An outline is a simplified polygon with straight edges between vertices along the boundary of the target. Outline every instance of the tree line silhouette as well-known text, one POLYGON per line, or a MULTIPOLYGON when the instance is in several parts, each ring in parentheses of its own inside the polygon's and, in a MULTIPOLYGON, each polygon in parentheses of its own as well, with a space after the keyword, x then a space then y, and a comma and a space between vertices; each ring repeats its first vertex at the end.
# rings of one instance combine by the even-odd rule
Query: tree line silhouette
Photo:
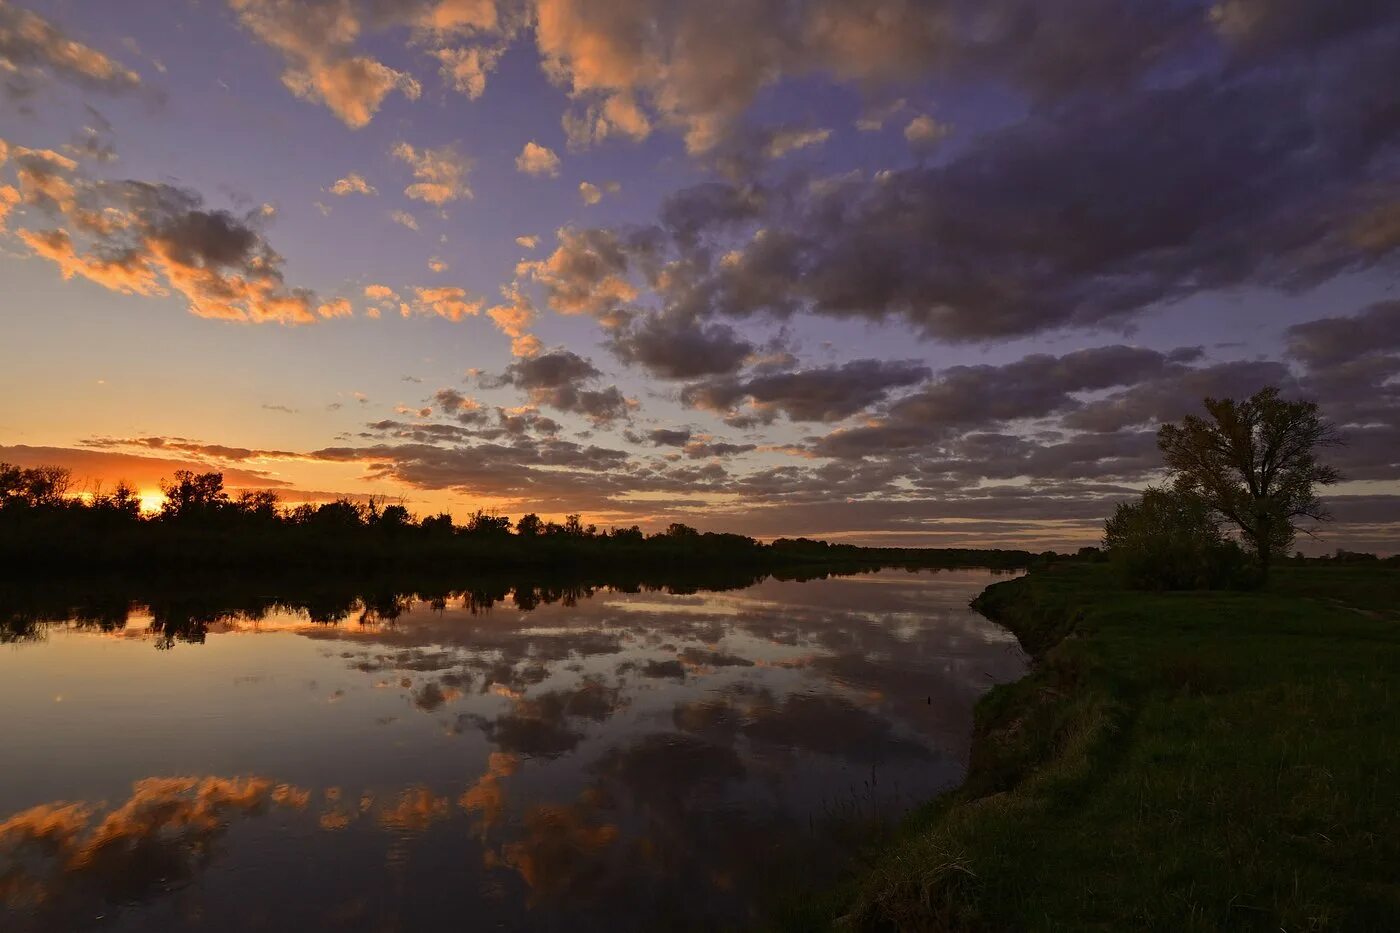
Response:
POLYGON ((479 509, 459 524, 447 512, 418 518, 403 505, 380 497, 288 506, 272 491, 250 489, 231 496, 219 472, 178 471, 160 486, 165 498, 158 512, 143 514, 139 493, 127 483, 80 493, 71 471, 58 466, 21 467, 0 463, 0 576, 7 572, 67 574, 108 570, 165 572, 200 568, 267 567, 360 570, 385 567, 486 568, 601 566, 684 567, 731 565, 757 568, 797 564, 843 564, 1011 568, 1028 566, 1037 556, 1024 550, 869 548, 801 538, 781 538, 768 544, 740 534, 703 532, 679 522, 647 535, 638 525, 600 529, 572 513, 561 524, 530 513, 517 520, 479 509))

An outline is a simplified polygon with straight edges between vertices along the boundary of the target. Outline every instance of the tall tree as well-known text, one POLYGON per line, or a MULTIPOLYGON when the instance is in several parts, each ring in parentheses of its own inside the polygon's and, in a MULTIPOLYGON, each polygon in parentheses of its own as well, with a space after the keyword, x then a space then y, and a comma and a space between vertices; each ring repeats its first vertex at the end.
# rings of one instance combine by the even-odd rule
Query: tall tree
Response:
POLYGON ((1157 440, 1177 489, 1198 495, 1213 509, 1238 526, 1243 537, 1257 555, 1265 577, 1274 556, 1285 552, 1296 536, 1299 519, 1331 520, 1316 493, 1316 487, 1336 483, 1342 478, 1337 469, 1318 463, 1317 450, 1341 444, 1332 425, 1322 420, 1314 402, 1282 400, 1276 387, 1266 387, 1245 401, 1205 398, 1204 404, 1209 417, 1189 415, 1179 424, 1162 425, 1157 440))

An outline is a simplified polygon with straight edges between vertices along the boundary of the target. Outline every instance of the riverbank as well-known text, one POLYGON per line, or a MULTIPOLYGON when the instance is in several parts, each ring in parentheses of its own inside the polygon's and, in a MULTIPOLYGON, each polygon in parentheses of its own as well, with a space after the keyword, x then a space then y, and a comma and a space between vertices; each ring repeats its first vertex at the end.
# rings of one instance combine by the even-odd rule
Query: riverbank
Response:
POLYGON ((986 589, 974 606, 1015 633, 1038 664, 1026 679, 992 690, 979 705, 970 771, 964 785, 911 815, 869 868, 837 925, 852 929, 1395 929, 1400 905, 1400 572, 1386 568, 1286 565, 1266 592, 1149 594, 1121 590, 1105 565, 1057 565, 986 589))

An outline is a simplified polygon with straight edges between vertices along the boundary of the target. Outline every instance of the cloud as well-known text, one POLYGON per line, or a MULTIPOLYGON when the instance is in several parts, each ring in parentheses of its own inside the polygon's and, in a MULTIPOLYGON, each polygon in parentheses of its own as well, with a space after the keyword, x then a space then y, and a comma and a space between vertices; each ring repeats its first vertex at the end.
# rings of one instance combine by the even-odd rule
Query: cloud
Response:
MULTIPOLYGON (((1187 373, 1186 367, 1160 351, 1117 345, 1080 350, 1058 357, 1039 353, 1005 365, 958 366, 947 368, 920 389, 891 403, 885 412, 863 424, 835 431, 815 443, 813 451, 826 457, 903 456, 900 451, 928 447, 966 431, 994 429, 1009 423, 1080 411, 1084 404, 1077 394, 1151 382, 1154 377, 1187 373)), ((1103 429, 1110 430, 1132 423, 1120 421, 1103 429)))
POLYGON ((948 125, 937 121, 928 115, 920 115, 913 118, 906 126, 903 132, 905 139, 916 152, 926 152, 932 149, 952 132, 952 128, 948 125))
POLYGON ((532 250, 536 248, 539 241, 539 237, 534 235, 521 235, 515 237, 515 243, 522 248, 532 250))
POLYGON ((887 121, 907 107, 907 101, 903 97, 898 99, 868 108, 862 112, 855 122, 856 129, 862 132, 876 132, 882 129, 887 121))
MULTIPOLYGON (((1153 27, 1140 36, 1114 38, 1101 25, 1061 50, 1051 40, 1072 40, 1072 24, 1089 25, 1091 4, 1075 4, 1063 18, 1043 18, 1027 43, 959 50, 971 69, 983 53, 1038 92, 1053 96, 1101 79, 1097 93, 1069 94, 1052 107, 1032 108, 1024 120, 972 137, 948 161, 807 185, 746 180, 679 193, 664 205, 654 227, 611 231, 573 230, 571 244, 616 244, 609 275, 595 280, 612 286, 640 270, 669 270, 629 298, 688 316, 817 315, 904 323, 929 339, 991 340, 1071 327, 1117 326, 1151 308, 1222 288, 1255 287, 1299 292, 1344 274, 1394 261, 1400 233, 1376 198, 1394 187, 1400 124, 1381 89, 1400 79, 1400 24, 1317 35, 1307 54, 1238 62, 1233 71, 1187 70, 1174 82, 1132 81, 1139 68, 1199 29, 1160 5, 1121 5, 1112 14, 1153 27), (1211 146, 1166 146, 1162 127, 1173 127, 1173 138, 1210 138, 1211 146), (1074 73, 1060 70, 1069 51, 1082 54, 1074 73), (668 223, 668 211, 681 214, 684 225, 668 223)), ((629 45, 603 46, 613 67, 590 63, 591 89, 671 80, 629 45)), ((577 308, 616 303, 573 275, 568 302, 577 308)), ((572 26, 582 35, 606 28, 623 36, 619 23, 604 19, 572 26)), ((831 12, 831 23, 854 24, 857 4, 831 12)), ((921 35, 925 24, 907 23, 910 39, 921 35)), ((633 23, 639 31, 651 21, 639 13, 633 23)))
POLYGON ((430 53, 438 60, 442 80, 455 90, 473 100, 480 98, 485 92, 487 77, 495 69, 504 53, 504 48, 469 47, 465 48, 439 48, 430 53))
POLYGON ((1292 326, 1285 332, 1290 355, 1315 368, 1342 364, 1373 353, 1400 353, 1400 299, 1374 303, 1353 316, 1321 319, 1292 326))
POLYGON ((689 428, 679 429, 668 429, 658 428, 647 432, 646 439, 655 446, 668 446, 683 447, 691 440, 692 432, 689 428))
POLYGON ((118 94, 137 90, 141 85, 140 76, 102 52, 71 38, 55 25, 37 14, 8 3, 0 3, 0 70, 7 94, 13 99, 24 99, 33 94, 39 82, 47 78, 63 79, 92 90, 118 94))
MULTIPOLYGON (((107 486, 123 479, 140 489, 156 489, 161 480, 171 477, 176 470, 208 471, 210 462, 188 457, 161 457, 97 448, 70 448, 20 445, 0 446, 0 461, 28 467, 56 464, 70 468, 81 483, 100 482, 107 486)), ((226 485, 235 488, 286 488, 289 483, 261 470, 240 468, 223 468, 226 485)), ((146 450, 159 449, 150 445, 141 445, 146 450)))
POLYGON ((473 196, 467 184, 467 175, 471 165, 452 145, 420 150, 405 142, 400 142, 392 150, 393 157, 408 164, 417 182, 406 187, 403 193, 409 198, 426 202, 440 207, 449 202, 473 196))
POLYGON ((303 455, 287 450, 257 449, 217 444, 208 444, 180 437, 147 436, 127 438, 97 437, 82 441, 83 446, 99 449, 146 449, 172 452, 232 462, 305 459, 303 455))
POLYGON ((411 214, 405 211, 399 210, 393 210, 389 215, 391 220, 395 223, 415 231, 419 230, 419 225, 416 218, 411 214))
POLYGON ((793 128, 776 129, 770 136, 764 146, 764 155, 770 159, 777 159, 798 150, 824 144, 830 138, 831 130, 822 128, 793 128))
POLYGON ((613 181, 604 183, 601 187, 586 181, 582 181, 579 186, 580 196, 584 203, 591 206, 600 202, 605 194, 616 194, 622 189, 619 182, 613 181))
POLYGON ((560 170, 560 161, 557 155, 547 147, 541 146, 533 141, 528 141, 515 161, 516 171, 535 176, 557 177, 560 170))
POLYGON ((449 263, 436 257, 431 257, 427 264, 429 270, 435 273, 441 273, 449 269, 449 263))
POLYGON ((378 193, 376 188, 371 185, 358 173, 352 172, 337 180, 331 187, 330 192, 337 196, 346 196, 351 194, 374 195, 378 193))
POLYGON ((837 421, 858 413, 886 399, 892 390, 917 385, 933 375, 928 366, 916 361, 886 361, 862 359, 835 366, 785 372, 765 373, 745 379, 729 378, 691 384, 684 389, 681 397, 685 404, 726 414, 737 414, 737 406, 745 399, 762 420, 769 420, 779 411, 793 421, 837 421))
POLYGON ((467 317, 474 317, 480 314, 484 306, 484 301, 480 299, 470 298, 465 290, 459 287, 415 287, 413 291, 415 296, 413 307, 420 313, 433 315, 454 321, 460 321, 467 317))
POLYGON ((353 308, 349 300, 343 297, 339 297, 320 304, 316 309, 318 316, 324 319, 340 318, 353 316, 353 308))
POLYGON ((496 385, 512 385, 525 391, 533 403, 583 415, 598 424, 606 424, 628 415, 631 405, 616 386, 601 388, 587 388, 588 384, 595 382, 603 375, 591 362, 569 350, 554 350, 519 359, 507 366, 503 373, 491 381, 496 385))
POLYGON ((519 274, 531 276, 544 287, 550 307, 561 314, 589 314, 600 317, 606 316, 637 296, 637 290, 626 277, 630 266, 629 249, 624 240, 612 231, 592 229, 580 230, 566 227, 558 231, 559 247, 544 261, 522 263, 518 269, 519 274))
POLYGON ((537 318, 533 303, 517 283, 501 289, 505 302, 487 309, 486 313, 502 332, 512 339, 512 354, 517 357, 533 357, 543 349, 540 340, 527 331, 537 318))
POLYGON ((358 129, 368 124, 390 92, 397 91, 413 101, 421 95, 421 85, 411 75, 394 69, 373 58, 354 53, 353 46, 363 28, 357 6, 352 0, 324 0, 313 5, 291 0, 228 0, 240 23, 258 39, 281 54, 286 64, 281 81, 298 98, 324 104, 347 126, 358 129))
POLYGON ((14 158, 20 198, 61 225, 47 229, 17 230, 17 235, 33 254, 54 263, 65 279, 83 278, 119 293, 156 296, 178 293, 197 316, 244 322, 308 323, 317 319, 318 304, 310 290, 287 287, 282 274, 283 260, 258 230, 266 215, 259 209, 241 216, 225 210, 208 209, 197 193, 168 184, 133 181, 97 181, 81 175, 74 161, 51 151, 14 148, 14 158))
POLYGON ((702 325, 682 318, 651 315, 632 325, 613 330, 608 346, 623 363, 641 366, 653 375, 666 379, 685 379, 737 370, 757 348, 726 324, 702 325))

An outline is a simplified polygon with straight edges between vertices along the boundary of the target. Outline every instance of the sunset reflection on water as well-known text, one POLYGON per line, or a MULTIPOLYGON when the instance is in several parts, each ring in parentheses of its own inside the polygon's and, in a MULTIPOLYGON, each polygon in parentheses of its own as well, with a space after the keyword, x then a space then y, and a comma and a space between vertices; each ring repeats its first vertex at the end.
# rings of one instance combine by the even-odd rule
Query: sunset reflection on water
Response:
POLYGON ((889 816, 957 781, 966 763, 972 705, 991 685, 1020 676, 1026 661, 1012 637, 965 607, 993 577, 987 571, 884 572, 803 582, 767 580, 740 589, 676 594, 592 588, 487 600, 467 594, 363 597, 335 612, 287 599, 257 612, 229 612, 185 602, 72 610, 18 622, 0 656, 6 779, 0 786, 0 889, 6 930, 195 928, 438 929, 468 922, 512 928, 703 928, 753 917, 766 890, 838 867, 825 824, 855 814, 889 816))

